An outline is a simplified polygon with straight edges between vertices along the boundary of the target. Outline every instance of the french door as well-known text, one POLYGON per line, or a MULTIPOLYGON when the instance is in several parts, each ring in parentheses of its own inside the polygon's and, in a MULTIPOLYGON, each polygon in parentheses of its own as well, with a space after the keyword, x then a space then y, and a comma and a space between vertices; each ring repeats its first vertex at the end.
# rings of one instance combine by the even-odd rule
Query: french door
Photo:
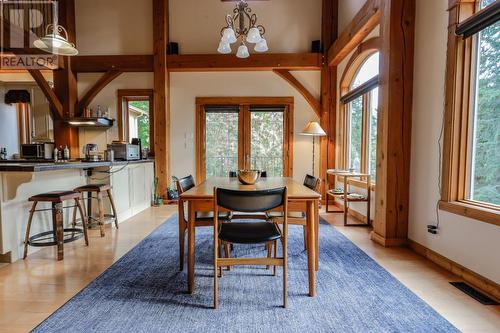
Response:
MULTIPOLYGON (((238 104, 224 104, 221 98, 210 99, 204 98, 197 100, 204 103, 197 103, 197 178, 201 181, 210 177, 227 177, 230 171, 236 171, 240 169, 254 169, 266 171, 269 177, 292 175, 293 109, 293 101, 288 98, 277 98, 272 100, 273 104, 265 104, 270 102, 269 97, 259 101, 256 97, 245 102, 241 98, 238 104)), ((233 97, 226 102, 238 102, 233 97)))

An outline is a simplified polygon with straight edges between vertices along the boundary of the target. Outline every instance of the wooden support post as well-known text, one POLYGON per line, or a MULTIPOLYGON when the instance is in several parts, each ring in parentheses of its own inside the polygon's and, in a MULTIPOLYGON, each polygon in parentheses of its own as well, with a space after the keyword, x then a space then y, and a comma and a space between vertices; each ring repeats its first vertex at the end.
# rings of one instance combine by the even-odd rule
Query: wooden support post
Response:
POLYGON ((371 239, 385 246, 399 246, 407 242, 408 223, 411 144, 411 123, 412 103, 415 14, 415 0, 381 0, 381 25, 380 29, 381 37, 380 84, 377 151, 376 204, 374 227, 371 239))
MULTIPOLYGON (((60 68, 54 71, 54 90, 63 107, 63 117, 74 117, 75 111, 77 104, 77 83, 76 76, 72 69, 71 57, 63 57, 64 68, 60 68)), ((54 137, 56 146, 63 145, 67 145, 70 150, 70 154, 72 158, 78 158, 80 154, 79 143, 79 137, 78 128, 71 128, 60 120, 54 121, 54 137)), ((75 34, 75 0, 67 0, 65 1, 59 1, 59 23, 67 29, 69 42, 75 43, 76 39, 75 34)))
POLYGON ((164 197, 170 181, 170 168, 169 164, 170 144, 170 124, 169 101, 169 74, 167 70, 167 57, 166 53, 168 41, 168 14, 169 0, 153 0, 153 22, 154 58, 153 62, 154 74, 154 100, 155 122, 155 162, 156 176, 159 180, 159 194, 164 197))
POLYGON ((327 61, 328 51, 338 35, 338 0, 323 0, 322 36, 324 56, 324 63, 321 72, 321 113, 320 122, 322 127, 328 135, 320 140, 320 166, 319 177, 324 181, 321 187, 321 192, 324 199, 326 196, 326 191, 327 169, 335 167, 335 152, 336 130, 336 96, 337 70, 336 66, 329 67, 327 61))

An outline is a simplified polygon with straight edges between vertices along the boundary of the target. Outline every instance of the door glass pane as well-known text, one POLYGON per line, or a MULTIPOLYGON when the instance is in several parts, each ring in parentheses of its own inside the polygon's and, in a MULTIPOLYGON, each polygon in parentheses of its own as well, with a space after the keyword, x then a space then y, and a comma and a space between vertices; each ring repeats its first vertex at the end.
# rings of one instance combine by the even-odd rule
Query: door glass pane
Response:
POLYGON ((372 178, 371 181, 375 183, 376 175, 376 157, 377 135, 377 129, 378 107, 378 97, 379 89, 375 87, 369 94, 370 101, 369 104, 370 105, 369 114, 369 172, 372 178))
POLYGON ((234 112, 206 112, 206 177, 227 177, 230 171, 234 171, 238 170, 238 113, 234 112))
POLYGON ((348 163, 347 167, 356 171, 359 172, 361 168, 362 140, 362 113, 363 97, 361 96, 349 103, 349 121, 348 134, 349 132, 348 141, 348 163))
POLYGON ((469 198, 475 200, 493 204, 500 205, 500 88, 500 75, 499 71, 500 61, 500 46, 498 39, 500 32, 500 24, 498 22, 483 30, 479 35, 477 58, 478 63, 476 77, 476 98, 474 112, 474 120, 472 142, 472 147, 469 198))
POLYGON ((268 177, 275 177, 283 175, 284 161, 284 152, 283 148, 284 140, 284 112, 251 112, 251 145, 250 168, 266 171, 268 177))
POLYGON ((141 139, 142 148, 151 148, 150 139, 150 116, 149 112, 150 108, 149 101, 131 101, 128 103, 129 113, 129 139, 136 138, 141 139))

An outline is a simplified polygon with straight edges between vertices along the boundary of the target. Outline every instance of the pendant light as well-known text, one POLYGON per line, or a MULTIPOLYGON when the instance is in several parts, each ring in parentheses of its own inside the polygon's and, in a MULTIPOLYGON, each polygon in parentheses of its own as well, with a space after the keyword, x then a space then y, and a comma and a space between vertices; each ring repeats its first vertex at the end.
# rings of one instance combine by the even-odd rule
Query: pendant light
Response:
POLYGON ((65 56, 74 56, 78 54, 78 50, 76 49, 74 44, 68 41, 68 34, 66 30, 63 26, 56 24, 49 24, 46 28, 46 34, 44 38, 39 39, 34 42, 34 46, 48 53, 65 56))

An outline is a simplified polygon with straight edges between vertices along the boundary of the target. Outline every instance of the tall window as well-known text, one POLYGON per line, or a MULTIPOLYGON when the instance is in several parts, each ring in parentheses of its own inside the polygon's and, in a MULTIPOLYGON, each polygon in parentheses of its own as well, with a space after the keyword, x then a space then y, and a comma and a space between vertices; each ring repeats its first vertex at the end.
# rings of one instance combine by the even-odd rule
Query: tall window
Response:
MULTIPOLYGON (((500 23, 498 22, 482 30, 475 36, 474 45, 475 62, 474 67, 475 71, 474 80, 474 103, 471 109, 471 153, 469 159, 470 167, 468 195, 469 199, 493 204, 500 205, 500 70, 500 23)), ((495 0, 482 0, 481 9, 489 5, 495 0)))
POLYGON ((446 101, 443 155, 442 190, 440 208, 451 212, 487 222, 500 225, 500 51, 500 23, 493 20, 500 4, 496 0, 483 0, 474 2, 462 0, 455 0, 456 3, 450 6, 450 19, 449 32, 446 86, 446 101))
POLYGON ((364 59, 355 61, 346 69, 346 74, 352 73, 351 77, 345 75, 344 77, 347 82, 343 85, 341 101, 344 111, 345 136, 344 143, 344 167, 358 172, 367 173, 371 175, 373 181, 375 181, 376 171, 377 116, 378 108, 378 86, 379 56, 379 52, 373 52, 368 54, 364 59))
POLYGON ((266 171, 268 177, 292 175, 293 114, 293 98, 198 98, 197 103, 197 178, 201 180, 211 177, 227 177, 230 171, 236 171, 240 169, 254 169, 266 171))

